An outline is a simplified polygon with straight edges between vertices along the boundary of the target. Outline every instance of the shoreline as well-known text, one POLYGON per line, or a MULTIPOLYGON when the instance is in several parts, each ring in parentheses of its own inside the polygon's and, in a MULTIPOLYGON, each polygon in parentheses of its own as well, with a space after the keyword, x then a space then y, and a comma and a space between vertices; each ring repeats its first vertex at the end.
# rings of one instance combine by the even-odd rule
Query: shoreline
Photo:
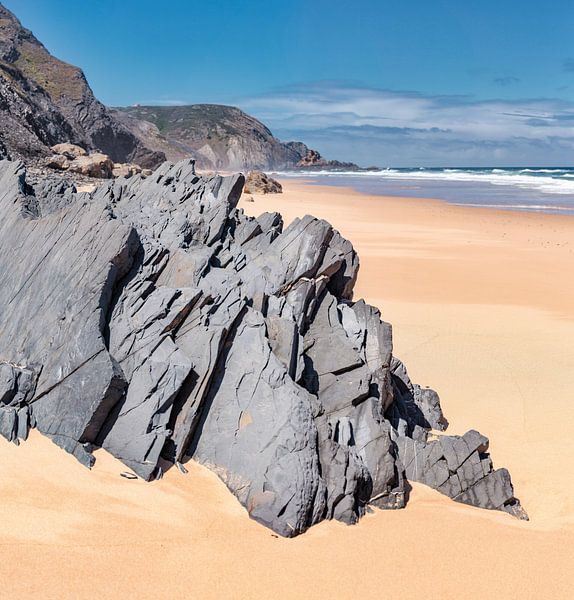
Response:
MULTIPOLYGON (((304 188, 318 188, 319 191, 328 192, 335 196, 343 194, 347 197, 356 196, 372 199, 382 199, 389 202, 399 201, 400 202, 428 204, 440 204, 459 209, 484 211, 502 216, 512 214, 527 215, 532 218, 541 217, 554 217, 560 219, 566 218, 574 219, 574 214, 560 214, 514 209, 510 210, 499 207, 488 206, 476 204, 458 204, 442 198, 434 197, 422 197, 405 195, 383 194, 370 193, 357 190, 351 186, 330 185, 326 183, 317 183, 307 176, 285 177, 276 174, 274 178, 290 191, 304 192, 304 188)), ((263 198, 271 195, 255 194, 247 194, 263 198)), ((409 192, 407 187, 404 192, 409 192)), ((274 172, 270 172, 272 177, 274 172)))
POLYGON ((496 286, 497 302, 506 305, 527 306, 550 311, 568 319, 574 319, 574 287, 560 273, 574 272, 574 216, 456 205, 441 199, 371 195, 343 187, 294 182, 288 179, 279 179, 286 193, 275 195, 253 195, 256 203, 240 202, 248 214, 256 215, 265 210, 277 210, 282 213, 286 224, 295 217, 309 213, 329 221, 352 241, 362 260, 355 296, 365 295, 376 306, 379 299, 371 297, 367 286, 361 284, 377 270, 372 259, 384 260, 397 256, 401 256, 400 273, 393 266, 393 287, 385 296, 406 302, 414 297, 408 285, 417 288, 417 297, 434 303, 449 301, 471 304, 492 304, 492 288, 496 286), (434 285, 433 275, 443 280, 453 275, 453 269, 459 271, 462 282, 470 268, 479 279, 468 286, 450 286, 448 297, 434 285), (521 274, 521 286, 512 285, 507 277, 497 276, 502 264, 506 268, 521 269, 525 253, 529 254, 529 269, 521 274), (354 218, 354 210, 346 211, 355 201, 360 215, 373 215, 373 227, 366 219, 354 218), (380 219, 385 226, 385 240, 378 239, 376 226, 380 219), (458 248, 464 253, 459 261, 453 251, 458 248), (437 232, 444 236, 437 240, 437 232), (328 197, 328 208, 323 199, 328 197))
POLYGON ((567 278, 574 264, 574 218, 461 207, 441 201, 363 195, 336 187, 296 184, 282 179, 285 193, 242 199, 239 205, 252 215, 278 210, 287 222, 308 212, 327 219, 352 241, 362 260, 354 298, 362 297, 381 309, 383 319, 392 323, 396 355, 406 361, 412 380, 437 390, 453 435, 475 427, 489 438, 494 466, 509 468, 517 494, 532 520, 523 523, 503 513, 461 505, 422 485, 414 484, 406 509, 393 511, 374 510, 353 527, 325 521, 295 539, 280 538, 251 519, 215 474, 190 460, 187 477, 171 468, 161 481, 149 483, 119 477, 126 467, 101 449, 91 472, 36 431, 18 448, 0 438, 0 501, 5 509, 0 541, 9 557, 0 567, 6 597, 74 598, 92 596, 94 588, 101 597, 176 598, 353 598, 384 593, 399 598, 441 597, 446 598, 569 598, 574 580, 569 559, 574 545, 574 480, 568 476, 574 454, 572 397, 574 366, 574 283, 567 278))
MULTIPOLYGON (((314 174, 310 172, 276 172, 270 174, 277 179, 329 187, 342 187, 354 193, 387 197, 422 199, 443 201, 456 206, 497 209, 507 211, 530 212, 537 214, 550 214, 574 216, 574 169, 560 170, 561 177, 542 177, 530 175, 509 175, 513 170, 507 171, 494 169, 490 174, 490 178, 481 170, 455 169, 444 172, 440 169, 426 169, 406 172, 390 169, 391 175, 386 171, 354 173, 348 172, 319 172, 314 174), (475 199, 482 198, 489 199, 489 203, 482 203, 475 199), (565 176, 566 171, 572 175, 565 176)), ((550 171, 525 169, 519 172, 537 173, 550 171)))

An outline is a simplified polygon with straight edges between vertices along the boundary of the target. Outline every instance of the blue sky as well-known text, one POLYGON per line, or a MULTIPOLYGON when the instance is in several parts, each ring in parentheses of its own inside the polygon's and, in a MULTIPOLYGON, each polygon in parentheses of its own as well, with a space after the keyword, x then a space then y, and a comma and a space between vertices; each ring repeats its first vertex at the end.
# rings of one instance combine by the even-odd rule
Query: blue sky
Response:
POLYGON ((378 165, 569 165, 574 160, 574 2, 557 0, 545 5, 530 0, 468 1, 440 0, 268 1, 121 0, 5 0, 4 4, 57 56, 83 68, 96 95, 109 105, 212 102, 237 105, 260 118, 282 139, 300 139, 331 157, 378 165))

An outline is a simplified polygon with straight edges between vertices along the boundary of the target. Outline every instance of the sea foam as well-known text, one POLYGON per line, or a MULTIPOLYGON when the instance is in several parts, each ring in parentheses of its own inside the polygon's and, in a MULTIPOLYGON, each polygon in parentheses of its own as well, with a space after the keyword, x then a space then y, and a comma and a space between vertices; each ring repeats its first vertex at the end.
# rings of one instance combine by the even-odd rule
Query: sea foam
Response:
POLYGON ((428 180, 485 183, 495 185, 508 186, 540 191, 549 194, 574 194, 574 169, 536 169, 532 168, 516 169, 458 169, 454 168, 436 169, 394 169, 389 168, 375 171, 313 171, 279 172, 279 176, 332 177, 377 178, 400 180, 428 180))
POLYGON ((351 187, 362 192, 381 195, 410 196, 443 199, 455 204, 521 210, 568 213, 574 214, 574 169, 562 167, 550 168, 545 167, 503 168, 429 168, 419 167, 415 168, 390 168, 367 171, 303 171, 278 173, 284 177, 302 177, 317 183, 351 187))

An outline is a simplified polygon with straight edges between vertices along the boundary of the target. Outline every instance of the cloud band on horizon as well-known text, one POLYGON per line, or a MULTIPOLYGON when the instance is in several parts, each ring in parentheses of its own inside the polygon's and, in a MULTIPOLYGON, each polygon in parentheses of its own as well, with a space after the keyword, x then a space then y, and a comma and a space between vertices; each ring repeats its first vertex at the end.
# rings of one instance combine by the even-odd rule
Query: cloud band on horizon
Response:
POLYGON ((261 96, 247 98, 239 103, 241 107, 263 121, 281 139, 300 139, 330 157, 357 162, 362 165, 395 166, 494 166, 561 165, 573 162, 564 157, 574 156, 574 102, 545 98, 514 100, 490 99, 480 100, 467 96, 429 95, 365 87, 360 85, 325 81, 281 88, 261 96))

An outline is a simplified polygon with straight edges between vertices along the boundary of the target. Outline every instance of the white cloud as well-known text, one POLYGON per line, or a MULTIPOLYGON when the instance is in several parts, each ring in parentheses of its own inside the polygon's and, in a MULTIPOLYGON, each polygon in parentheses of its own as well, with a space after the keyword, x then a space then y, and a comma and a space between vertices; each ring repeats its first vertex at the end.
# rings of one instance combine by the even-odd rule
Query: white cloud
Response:
POLYGON ((298 138, 307 143, 314 142, 324 154, 335 153, 337 158, 377 164, 393 164, 394 157, 404 164, 463 164, 499 164, 570 164, 574 155, 574 103, 555 99, 529 99, 512 101, 499 99, 479 100, 463 96, 429 96, 413 92, 400 92, 345 85, 333 81, 292 87, 243 101, 240 106, 262 120, 284 138, 298 138))

